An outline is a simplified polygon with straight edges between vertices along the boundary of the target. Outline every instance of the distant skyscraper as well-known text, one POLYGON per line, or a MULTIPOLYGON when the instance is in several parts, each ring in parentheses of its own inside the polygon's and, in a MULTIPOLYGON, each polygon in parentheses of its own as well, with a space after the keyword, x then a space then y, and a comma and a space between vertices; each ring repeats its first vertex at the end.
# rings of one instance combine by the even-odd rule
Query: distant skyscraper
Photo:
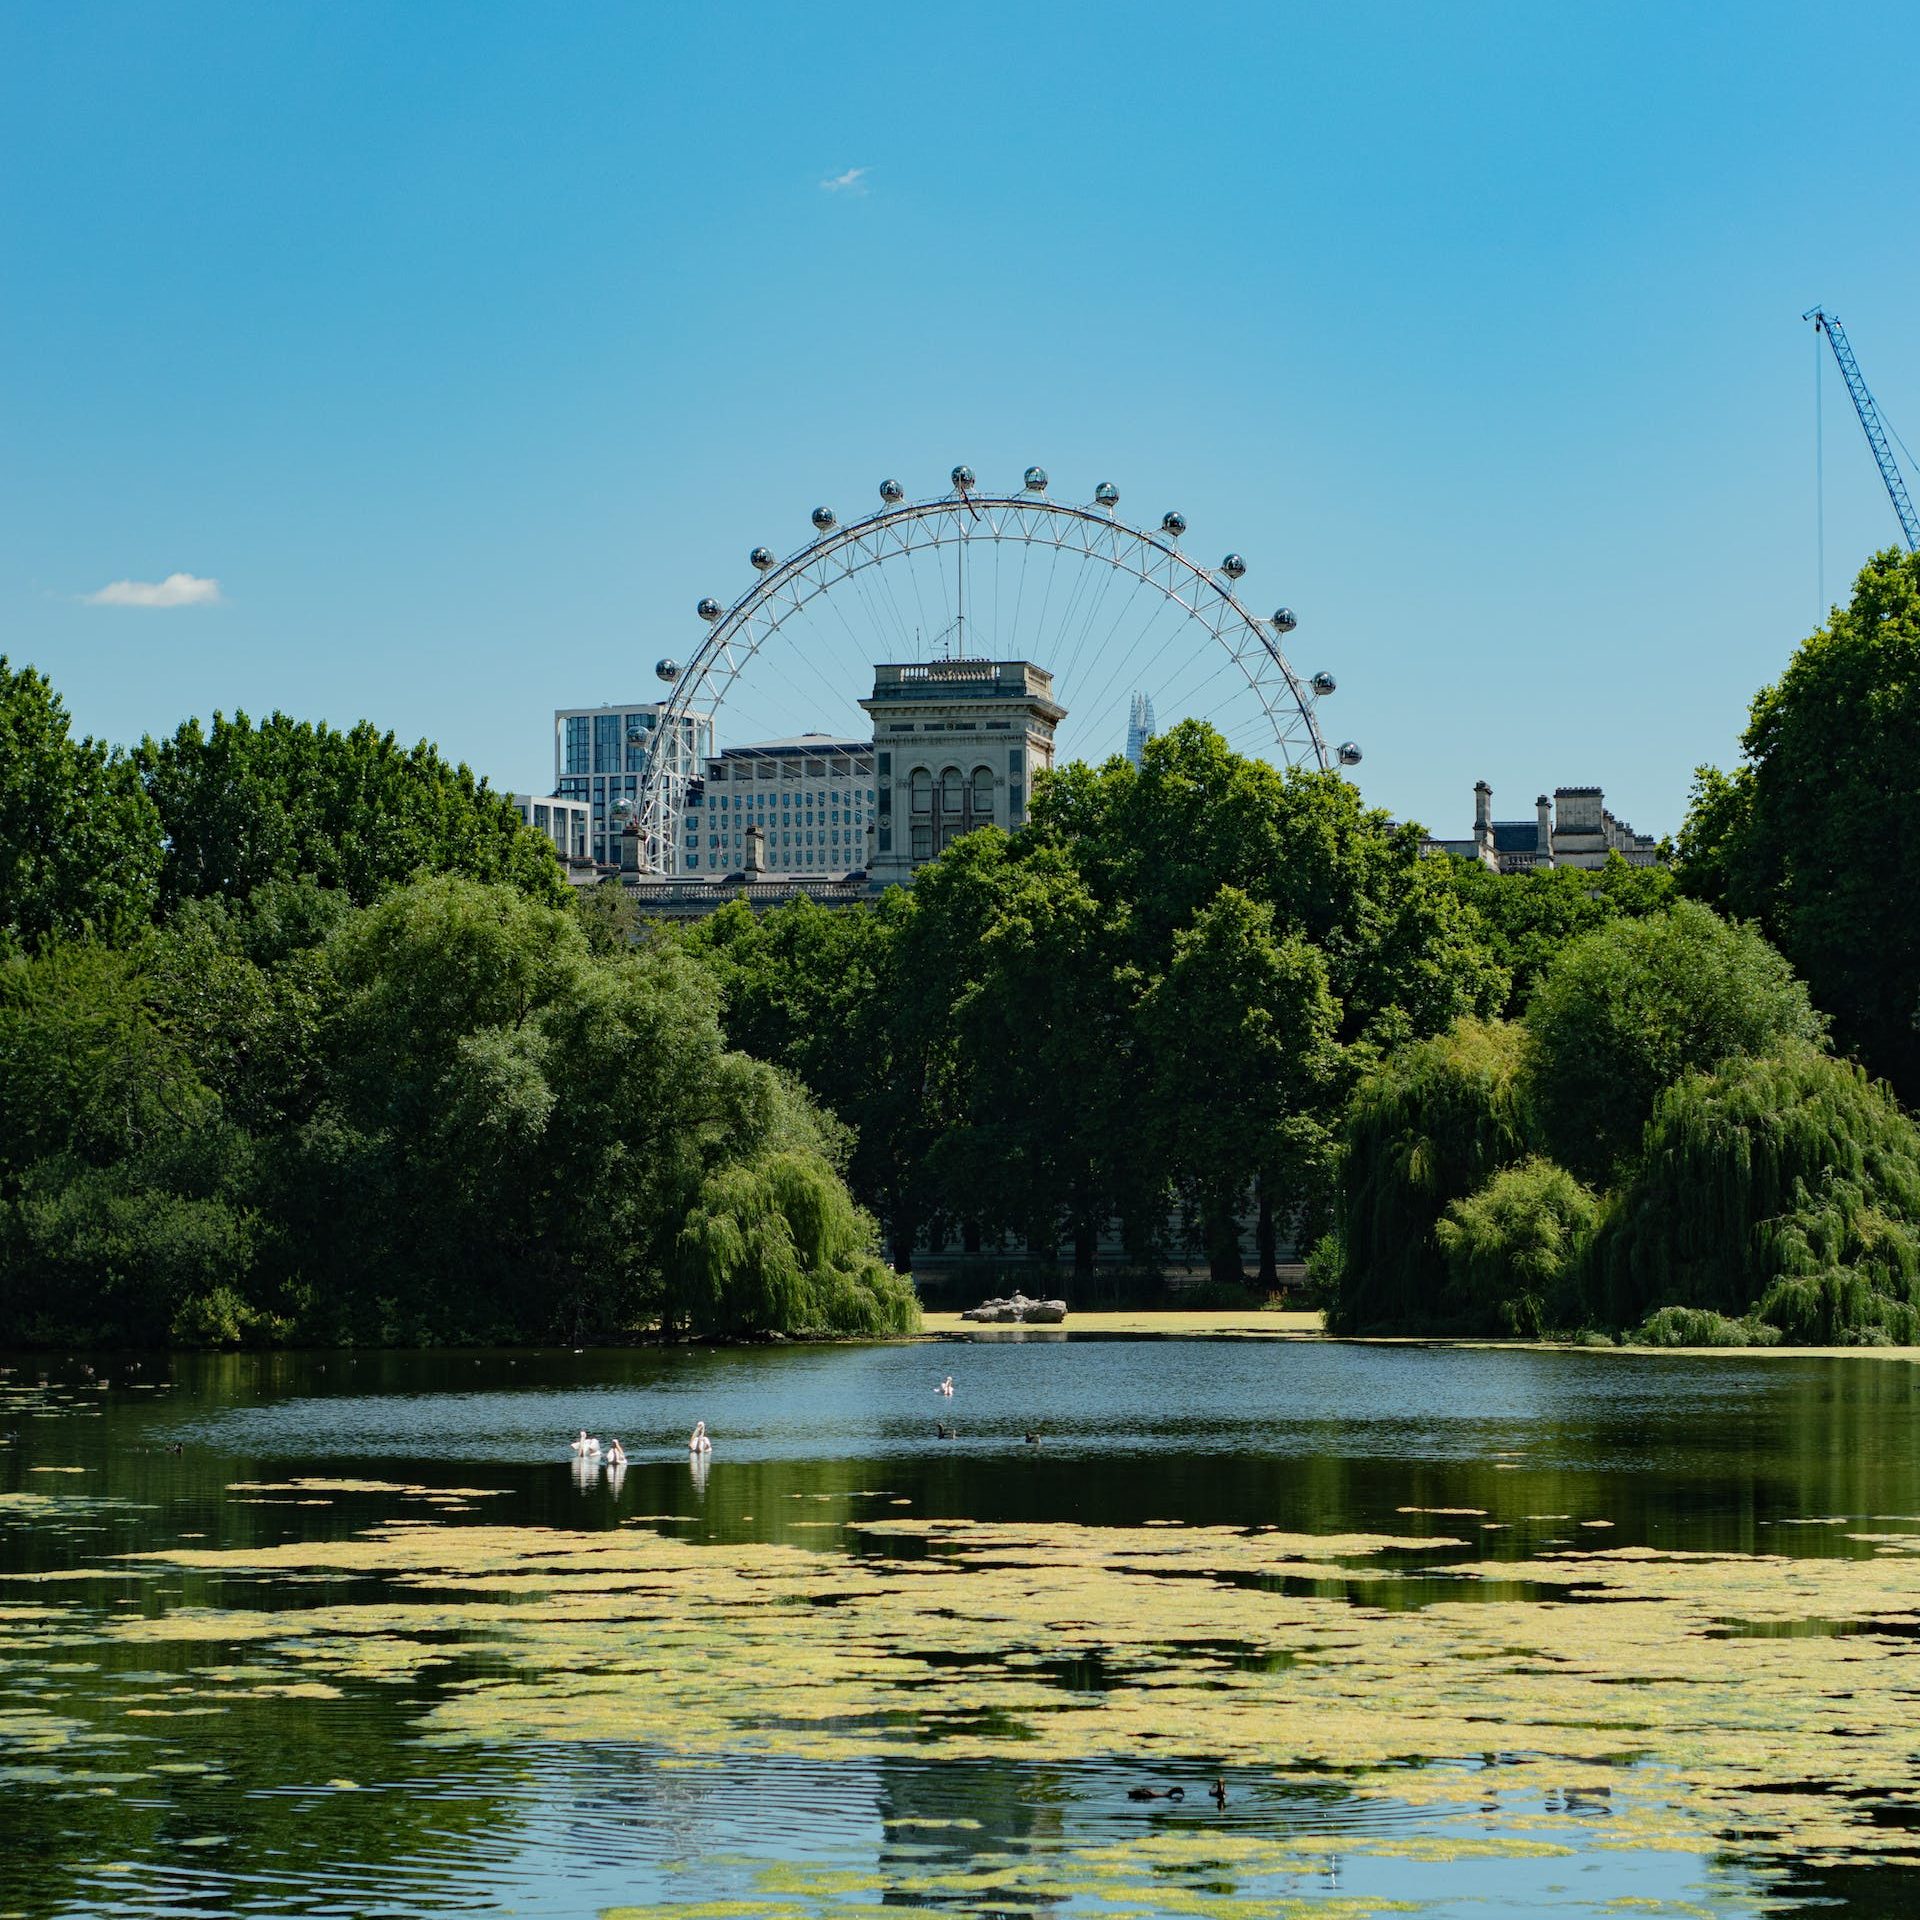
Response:
POLYGON ((1127 760, 1136 767, 1140 765, 1144 747, 1155 731, 1155 713, 1151 696, 1144 692, 1136 691, 1132 696, 1125 752, 1127 760))

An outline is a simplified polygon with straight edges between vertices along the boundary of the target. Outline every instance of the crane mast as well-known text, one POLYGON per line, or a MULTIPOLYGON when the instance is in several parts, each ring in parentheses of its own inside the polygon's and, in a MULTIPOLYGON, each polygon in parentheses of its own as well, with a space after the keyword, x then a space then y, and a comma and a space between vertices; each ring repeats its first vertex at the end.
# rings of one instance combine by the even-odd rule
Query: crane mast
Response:
POLYGON ((1843 377, 1910 551, 1920 551, 1920 521, 1873 401, 1838 318, 1817 305, 1802 316, 1814 322, 1817 331, 1824 331, 1843 377))

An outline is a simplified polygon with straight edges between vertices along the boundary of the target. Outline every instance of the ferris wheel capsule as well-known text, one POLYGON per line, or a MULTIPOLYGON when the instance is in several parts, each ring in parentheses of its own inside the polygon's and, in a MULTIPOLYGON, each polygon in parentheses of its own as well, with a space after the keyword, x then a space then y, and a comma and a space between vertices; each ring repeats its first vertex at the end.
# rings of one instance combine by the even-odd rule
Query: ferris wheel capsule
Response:
POLYGON ((810 517, 813 526, 822 533, 831 531, 837 523, 837 518, 833 510, 825 506, 817 506, 812 512, 810 517))
POLYGON ((1176 539, 1186 532, 1188 523, 1184 515, 1175 510, 1170 510, 1162 516, 1161 531, 1176 539))
POLYGON ((977 480, 973 471, 969 466, 962 464, 953 469, 950 477, 953 488, 957 493, 965 494, 974 488, 977 480))
POLYGON ((1231 580, 1237 580, 1244 576, 1247 569, 1244 559, 1236 553, 1228 553, 1221 563, 1220 572, 1231 580))
POLYGON ((1045 493, 1050 482, 1045 468, 1035 465, 1026 469, 1023 478, 1023 486, 1026 491, 1038 494, 1045 493))
POLYGON ((1337 750, 1337 757, 1341 766, 1348 767, 1358 765, 1363 758, 1361 748, 1351 740, 1340 744, 1337 750))
POLYGON ((710 597, 703 597, 698 603, 696 610, 701 619, 710 623, 719 620, 724 610, 718 601, 710 597))
POLYGON ((1334 675, 1330 672, 1323 670, 1313 674, 1310 685, 1317 696, 1324 697, 1332 695, 1337 690, 1337 682, 1334 675))
POLYGON ((1111 482, 1103 481, 1095 488, 1095 502, 1103 508, 1112 509, 1118 505, 1120 497, 1118 488, 1111 482))
POLYGON ((681 670, 680 664, 671 657, 663 657, 655 663, 654 670, 657 678, 666 683, 671 684, 679 678, 681 670))
POLYGON ((1293 632, 1298 624, 1296 616, 1290 608, 1281 607, 1272 615, 1272 624, 1279 633, 1293 632))
POLYGON ((902 502, 905 496, 902 484, 896 479, 889 478, 882 481, 879 486, 879 496, 886 505, 896 505, 902 502))
POLYGON ((766 546, 756 546, 749 555, 749 563, 756 571, 765 572, 769 570, 776 564, 775 555, 766 546))

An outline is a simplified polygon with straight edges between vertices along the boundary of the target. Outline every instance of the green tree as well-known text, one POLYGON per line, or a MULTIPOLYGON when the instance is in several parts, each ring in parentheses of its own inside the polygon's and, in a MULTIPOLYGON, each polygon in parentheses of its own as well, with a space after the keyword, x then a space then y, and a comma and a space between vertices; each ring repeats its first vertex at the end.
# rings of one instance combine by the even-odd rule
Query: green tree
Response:
POLYGON ((1527 1136, 1522 1094, 1525 1036, 1518 1026, 1465 1019, 1444 1033, 1405 1045, 1380 1062, 1356 1087, 1342 1122, 1333 1233, 1314 1258, 1315 1276, 1332 1328, 1346 1333, 1444 1325, 1454 1308, 1436 1228, 1447 1207, 1479 1190, 1495 1173, 1525 1156, 1527 1136))
POLYGON ((1851 601, 1799 647, 1779 681, 1757 694, 1742 741, 1745 762, 1730 775, 1701 768, 1680 846, 1680 879, 1687 890, 1735 915, 1756 920, 1805 978, 1817 1004, 1832 1017, 1837 1043, 1889 1078, 1904 1099, 1920 1099, 1920 556, 1889 549, 1870 559, 1856 580, 1851 601))
POLYGON ((1509 973, 1511 986, 1503 1012, 1510 1017, 1520 1014, 1554 956, 1573 939, 1613 919, 1642 917, 1664 910, 1675 894, 1673 869, 1663 866, 1635 868, 1614 852, 1599 871, 1562 867, 1541 867, 1500 874, 1475 861, 1452 856, 1440 864, 1458 895, 1477 915, 1491 956, 1509 973))
POLYGON ((0 953, 15 945, 34 951, 53 938, 90 934, 109 941, 127 938, 148 921, 155 905, 162 856, 161 825, 127 758, 90 739, 73 740, 67 711, 47 679, 31 667, 12 669, 0 654, 0 953))
POLYGON ((1691 1072, 1662 1094, 1649 1121, 1637 1171, 1606 1214, 1594 1246, 1591 1282, 1595 1309, 1610 1325, 1627 1328, 1648 1317, 1654 1337, 1696 1342, 1774 1337, 1823 1344, 1920 1342, 1920 1133, 1885 1088, 1856 1068, 1801 1043, 1767 1056, 1729 1059, 1714 1072, 1691 1072))
POLYGON ((522 824, 509 802, 463 766, 451 766, 425 741, 406 749, 365 721, 345 732, 275 714, 257 725, 242 714, 215 717, 210 729, 188 720, 166 741, 145 740, 134 756, 167 840, 160 894, 163 908, 206 896, 242 901, 267 882, 310 878, 361 905, 420 874, 456 873, 485 882, 503 882, 553 904, 564 900, 567 887, 549 842, 522 824))
POLYGON ((1553 1157, 1585 1179, 1611 1182, 1638 1149, 1642 1130, 1660 1092, 1688 1071, 1710 1069, 1731 1056, 1766 1052, 1792 1041, 1819 1042, 1824 1026, 1785 960, 1754 930, 1726 922, 1705 906, 1684 899, 1657 917, 1613 922, 1572 942, 1553 960, 1526 1013, 1529 1097, 1553 1157))
MULTIPOLYGON (((1258 1183, 1270 1194, 1290 1160, 1314 1162, 1340 1069, 1334 1039, 1339 1018, 1320 953, 1297 935, 1276 938, 1273 909, 1225 886, 1174 939, 1171 960, 1143 997, 1139 1019, 1146 1043, 1150 1125, 1176 1185, 1201 1220, 1213 1278, 1229 1282, 1242 1278, 1238 1216, 1258 1183)), ((1271 1279, 1271 1238, 1264 1249, 1271 1279)))
POLYGON ((124 951, 75 942, 0 967, 0 1137, 0 1339, 117 1341, 145 1346, 228 1326, 235 1338, 255 1319, 241 1297, 250 1277, 257 1226, 251 1202, 251 1142, 224 1118, 219 1099, 197 1072, 187 1041, 176 1028, 148 946, 124 951))

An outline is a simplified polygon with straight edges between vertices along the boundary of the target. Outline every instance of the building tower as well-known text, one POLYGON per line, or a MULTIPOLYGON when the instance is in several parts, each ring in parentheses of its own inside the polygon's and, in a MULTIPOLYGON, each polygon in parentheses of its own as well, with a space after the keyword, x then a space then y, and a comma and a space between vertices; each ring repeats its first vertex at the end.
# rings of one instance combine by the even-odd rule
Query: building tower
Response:
POLYGON ((1132 695, 1125 753, 1126 759, 1136 768, 1140 767, 1144 746, 1155 734, 1155 714, 1151 696, 1143 691, 1137 691, 1132 695))
POLYGON ((1024 824, 1032 777, 1053 765, 1055 730, 1067 711, 1052 699, 1052 675, 1028 661, 954 660, 876 665, 873 694, 859 703, 873 720, 876 800, 874 848, 868 870, 875 887, 909 880, 914 868, 930 860, 964 833, 992 823, 1011 830, 1024 824))

